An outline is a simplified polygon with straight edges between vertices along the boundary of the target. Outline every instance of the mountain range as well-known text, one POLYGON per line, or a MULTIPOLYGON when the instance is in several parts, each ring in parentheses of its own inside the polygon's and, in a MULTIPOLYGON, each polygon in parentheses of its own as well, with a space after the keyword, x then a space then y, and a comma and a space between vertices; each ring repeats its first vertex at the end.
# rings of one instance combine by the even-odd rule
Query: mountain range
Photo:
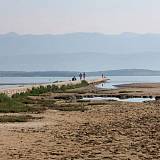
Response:
POLYGON ((15 55, 41 54, 64 53, 79 53, 83 52, 106 53, 117 54, 124 53, 122 54, 145 52, 160 52, 160 34, 144 34, 128 33, 124 33, 116 35, 108 35, 97 33, 74 33, 58 35, 28 35, 21 35, 14 33, 7 33, 9 34, 0 35, 0 51, 1 55, 5 54, 6 55, 15 55))
MULTIPOLYGON (((33 72, 15 71, 0 71, 0 77, 69 77, 78 76, 79 74, 79 72, 77 71, 41 71, 33 72)), ((106 76, 160 76, 160 71, 147 70, 143 69, 123 69, 119 70, 115 70, 103 71, 90 72, 86 72, 86 75, 89 76, 101 76, 102 74, 106 76)))
POLYGON ((68 71, 77 70, 93 71, 96 70, 110 70, 120 68, 143 68, 147 69, 158 70, 160 67, 159 61, 160 57, 160 34, 145 34, 129 33, 125 33, 114 35, 109 35, 98 33, 72 33, 57 35, 46 34, 44 35, 20 35, 16 33, 9 33, 5 34, 0 34, 0 70, 7 70, 30 71, 37 70, 35 71, 66 70, 70 70, 68 71))

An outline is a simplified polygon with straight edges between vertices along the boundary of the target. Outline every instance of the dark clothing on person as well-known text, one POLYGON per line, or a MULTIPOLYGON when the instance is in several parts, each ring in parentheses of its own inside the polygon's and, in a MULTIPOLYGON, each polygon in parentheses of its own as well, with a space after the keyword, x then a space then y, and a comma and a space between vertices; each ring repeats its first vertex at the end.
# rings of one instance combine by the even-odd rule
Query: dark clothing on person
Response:
POLYGON ((82 73, 80 73, 79 76, 80 80, 82 80, 82 73))
POLYGON ((86 77, 86 73, 84 71, 83 75, 83 79, 84 81, 86 77))
POLYGON ((76 81, 76 77, 74 76, 72 79, 72 81, 76 81))

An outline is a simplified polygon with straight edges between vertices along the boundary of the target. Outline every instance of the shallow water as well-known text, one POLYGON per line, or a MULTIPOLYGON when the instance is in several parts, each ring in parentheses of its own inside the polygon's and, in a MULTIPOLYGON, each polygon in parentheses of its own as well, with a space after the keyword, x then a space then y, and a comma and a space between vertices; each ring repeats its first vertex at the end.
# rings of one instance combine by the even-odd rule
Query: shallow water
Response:
POLYGON ((95 101, 99 100, 97 101, 108 100, 114 100, 124 102, 140 102, 149 101, 153 101, 156 99, 154 98, 135 98, 121 99, 114 97, 95 97, 91 98, 84 98, 81 100, 86 100, 87 101, 88 100, 95 101))
POLYGON ((160 76, 108 76, 110 77, 106 77, 110 79, 110 80, 106 82, 108 83, 102 83, 104 84, 97 85, 97 87, 102 88, 110 89, 114 89, 118 88, 114 86, 117 85, 124 84, 139 83, 156 83, 160 82, 160 76))
MULTIPOLYGON (((0 77, 0 88, 5 88, 14 87, 18 85, 33 84, 44 83, 48 83, 58 81, 71 80, 72 77, 0 77)), ((116 87, 114 85, 124 84, 137 83, 149 83, 160 82, 160 76, 110 76, 106 78, 109 78, 110 80, 103 84, 103 87, 102 84, 98 85, 98 87, 103 88, 111 89, 115 89, 116 87)), ((87 77, 87 79, 92 79, 101 78, 97 76, 96 76, 94 77, 87 77)))

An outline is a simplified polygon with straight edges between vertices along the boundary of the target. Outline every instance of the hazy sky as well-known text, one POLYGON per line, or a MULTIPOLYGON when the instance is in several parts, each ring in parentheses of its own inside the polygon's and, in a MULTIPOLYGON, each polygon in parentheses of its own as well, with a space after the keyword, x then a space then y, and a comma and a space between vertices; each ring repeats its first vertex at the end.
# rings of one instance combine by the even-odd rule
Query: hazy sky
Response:
POLYGON ((23 33, 32 33, 37 34, 50 33, 55 34, 55 33, 78 32, 96 32, 109 33, 134 32, 142 33, 149 32, 160 32, 160 0, 0 0, 0 33, 12 32, 23 33))

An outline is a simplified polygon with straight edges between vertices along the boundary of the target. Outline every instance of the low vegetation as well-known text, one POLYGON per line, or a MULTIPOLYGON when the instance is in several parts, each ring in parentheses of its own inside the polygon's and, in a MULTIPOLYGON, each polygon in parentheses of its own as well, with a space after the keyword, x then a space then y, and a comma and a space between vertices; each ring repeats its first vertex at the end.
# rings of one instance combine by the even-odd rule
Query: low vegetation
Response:
POLYGON ((26 122, 30 120, 36 119, 38 119, 34 117, 29 115, 15 115, 17 116, 13 115, 3 115, 5 116, 0 116, 0 122, 4 123, 7 122, 26 122))
POLYGON ((0 113, 11 113, 28 112, 40 112, 44 110, 46 105, 47 108, 48 107, 52 104, 53 106, 54 102, 55 101, 47 100, 47 101, 43 99, 44 100, 34 100, 29 98, 29 96, 38 96, 42 94, 50 92, 57 93, 62 93, 66 91, 71 89, 83 87, 88 85, 89 84, 85 81, 82 81, 80 84, 63 86, 59 87, 58 87, 54 85, 42 86, 35 88, 33 86, 32 90, 28 90, 27 92, 23 93, 19 93, 15 94, 11 97, 8 97, 8 96, 4 94, 0 94, 0 113))
POLYGON ((18 93, 13 95, 12 97, 15 98, 21 97, 32 96, 38 96, 42 94, 50 92, 55 93, 59 93, 66 92, 68 90, 72 89, 79 88, 83 87, 88 86, 88 82, 84 80, 79 84, 71 85, 64 85, 60 87, 59 87, 55 85, 51 85, 36 87, 37 88, 33 87, 32 90, 28 90, 27 92, 23 93, 18 93))
POLYGON ((43 109, 39 107, 35 107, 34 105, 27 105, 22 102, 19 100, 12 98, 11 98, 4 94, 0 94, 0 113, 12 113, 27 112, 41 112, 39 111, 43 109))
POLYGON ((119 91, 119 93, 135 93, 133 92, 141 93, 143 91, 138 91, 134 90, 136 91, 132 90, 121 90, 123 91, 119 91))
POLYGON ((82 82, 81 80, 81 83, 73 85, 65 85, 67 86, 64 85, 60 87, 60 90, 64 92, 66 92, 66 91, 75 89, 85 87, 89 85, 87 81, 83 80, 82 82))

